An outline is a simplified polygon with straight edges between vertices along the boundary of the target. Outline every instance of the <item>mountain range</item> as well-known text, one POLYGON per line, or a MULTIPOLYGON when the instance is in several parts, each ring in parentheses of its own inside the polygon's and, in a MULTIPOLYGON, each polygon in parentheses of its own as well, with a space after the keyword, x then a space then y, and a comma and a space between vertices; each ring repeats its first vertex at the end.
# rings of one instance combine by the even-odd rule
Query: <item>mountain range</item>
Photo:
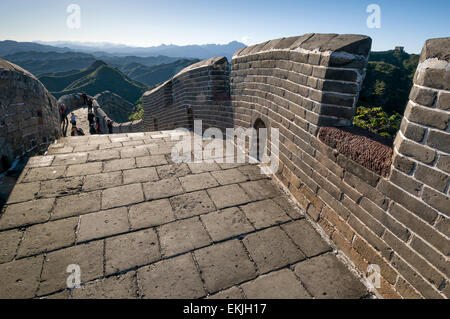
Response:
POLYGON ((91 54, 97 58, 111 57, 115 56, 120 57, 128 56, 147 57, 153 57, 162 55, 174 58, 192 58, 205 59, 216 56, 225 56, 230 60, 234 53, 238 50, 246 46, 246 45, 237 41, 233 41, 227 44, 183 45, 185 46, 172 45, 165 45, 145 47, 137 47, 104 43, 98 44, 94 44, 74 42, 65 42, 61 41, 53 42, 19 42, 8 40, 0 41, 0 56, 4 56, 20 52, 32 51, 37 52, 55 52, 59 53, 72 52, 79 52, 91 54))
POLYGON ((142 47, 138 47, 105 43, 88 43, 64 41, 57 41, 55 42, 36 42, 45 45, 50 45, 63 50, 67 48, 81 52, 90 53, 98 57, 103 55, 126 56, 130 56, 131 55, 145 57, 162 55, 170 57, 196 58, 201 59, 205 59, 217 56, 225 56, 230 60, 234 53, 247 45, 237 41, 233 41, 227 44, 186 45, 182 46, 170 44, 170 45, 163 44, 158 46, 142 47))
POLYGON ((124 99, 134 104, 149 87, 147 85, 131 79, 118 69, 105 63, 99 60, 87 68, 77 71, 65 72, 48 74, 40 76, 39 79, 57 99, 63 95, 81 92, 84 92, 89 95, 93 96, 104 91, 110 91, 120 96, 124 99))

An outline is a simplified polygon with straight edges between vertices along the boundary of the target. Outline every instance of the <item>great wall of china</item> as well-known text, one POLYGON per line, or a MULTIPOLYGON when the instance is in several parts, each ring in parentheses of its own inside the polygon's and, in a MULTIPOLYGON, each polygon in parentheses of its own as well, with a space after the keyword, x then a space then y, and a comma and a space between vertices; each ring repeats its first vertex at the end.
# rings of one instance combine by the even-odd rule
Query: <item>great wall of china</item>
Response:
MULTIPOLYGON (((384 139, 351 127, 371 47, 371 38, 359 35, 308 34, 298 37, 277 39, 245 48, 235 53, 230 64, 224 57, 209 59, 190 66, 165 83, 143 95, 144 120, 115 125, 113 133, 165 131, 182 127, 192 129, 195 120, 202 120, 204 128, 249 128, 258 123, 264 127, 280 129, 279 171, 272 177, 283 185, 297 205, 324 231, 363 274, 372 263, 380 266, 382 279, 378 292, 386 298, 450 298, 449 258, 450 254, 450 125, 450 38, 430 39, 424 45, 400 131, 392 145, 384 139)), ((22 154, 38 145, 49 145, 53 139, 59 138, 56 102, 34 76, 7 62, 0 60, 0 116, 5 134, 0 135, 1 155, 10 158, 22 154), (18 112, 19 106, 28 108, 18 112)), ((95 99, 93 108, 104 124, 108 118, 95 99)), ((269 152, 277 145, 268 144, 269 152)), ((71 102, 69 97, 65 102, 72 108, 71 102)))

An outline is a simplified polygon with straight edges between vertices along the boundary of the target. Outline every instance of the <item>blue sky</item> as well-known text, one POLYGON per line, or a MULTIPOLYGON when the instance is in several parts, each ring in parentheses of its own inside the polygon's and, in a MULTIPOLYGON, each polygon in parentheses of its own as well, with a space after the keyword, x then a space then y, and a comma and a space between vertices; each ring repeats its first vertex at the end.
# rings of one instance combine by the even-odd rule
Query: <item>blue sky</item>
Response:
POLYGON ((89 42, 108 42, 139 46, 149 46, 163 44, 185 44, 226 43, 236 40, 251 44, 257 43, 276 38, 303 34, 311 32, 324 33, 353 33, 369 35, 373 40, 372 50, 386 50, 398 45, 404 46, 408 52, 419 53, 425 40, 429 38, 450 36, 450 0, 306 0, 177 0, 41 0, 37 1, 23 0, 0 0, 0 40, 32 41, 36 40, 47 41, 65 40, 89 42), (69 29, 66 25, 68 4, 77 3, 81 9, 81 29, 69 29), (365 21, 370 14, 365 10, 369 4, 378 4, 381 9, 381 29, 369 29, 365 21))

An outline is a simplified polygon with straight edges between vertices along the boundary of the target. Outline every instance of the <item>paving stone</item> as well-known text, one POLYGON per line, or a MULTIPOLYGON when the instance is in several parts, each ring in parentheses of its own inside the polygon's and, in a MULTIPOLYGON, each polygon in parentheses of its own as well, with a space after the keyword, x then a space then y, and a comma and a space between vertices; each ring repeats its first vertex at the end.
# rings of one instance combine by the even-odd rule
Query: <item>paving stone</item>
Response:
POLYGON ((127 158, 125 159, 117 159, 105 162, 104 163, 104 167, 103 172, 110 172, 124 170, 128 169, 132 169, 136 167, 136 162, 134 158, 127 158))
POLYGON ((294 242, 302 251, 307 257, 311 257, 325 252, 331 250, 331 248, 321 237, 311 225, 307 220, 301 220, 286 224, 281 226, 289 236, 294 242))
POLYGON ((10 262, 15 257, 20 241, 22 237, 22 231, 18 230, 11 230, 7 231, 0 232, 0 264, 3 263, 10 262))
POLYGON ((72 153, 74 154, 56 155, 53 161, 52 166, 70 165, 86 163, 87 161, 88 153, 72 153))
POLYGON ((121 142, 117 142, 113 143, 105 144, 100 144, 99 146, 99 150, 107 150, 112 149, 119 148, 123 146, 121 142))
POLYGON ((201 279, 190 253, 180 256, 159 262, 155 264, 138 269, 138 276, 140 284, 140 289, 142 298, 149 299, 193 299, 200 298, 206 295, 202 283, 201 279))
POLYGON ((208 232, 211 236, 214 241, 219 241, 253 231, 255 231, 253 227, 247 219, 243 212, 237 207, 234 207, 200 216, 208 232))
MULTIPOLYGON (((147 148, 145 147, 141 147, 137 146, 139 147, 121 149, 120 151, 120 155, 122 159, 127 158, 133 158, 137 157, 148 156, 150 155, 147 148)), ((132 143, 141 143, 142 145, 142 142, 135 141, 132 143)), ((124 142, 123 144, 125 146, 126 146, 124 142)))
POLYGON ((127 273, 88 283, 73 291, 73 299, 134 299, 138 298, 138 291, 135 271, 131 271, 127 273))
POLYGON ((39 191, 40 187, 40 182, 33 182, 31 183, 20 183, 15 185, 7 200, 7 204, 29 201, 35 198, 37 195, 39 191))
POLYGON ((279 196, 272 199, 275 203, 279 205, 286 213, 288 215, 293 219, 297 219, 305 217, 304 216, 297 207, 297 209, 294 208, 294 204, 291 204, 288 199, 287 196, 279 196))
POLYGON ((99 145, 98 144, 94 144, 92 145, 79 145, 74 147, 73 152, 87 152, 94 151, 99 149, 99 145))
POLYGON ((109 188, 103 191, 102 198, 102 208, 105 209, 132 204, 138 203, 144 201, 144 197, 141 184, 131 184, 129 185, 121 186, 113 188, 109 188))
POLYGON ((118 186, 122 184, 122 172, 118 171, 119 172, 113 172, 90 175, 86 176, 84 180, 83 191, 88 191, 101 189, 113 187, 118 186))
POLYGON ((169 198, 172 205, 175 216, 179 219, 195 216, 210 212, 216 210, 215 206, 208 196, 207 191, 199 191, 197 192, 189 193, 169 198))
POLYGON ((164 155, 151 155, 153 156, 136 157, 136 161, 137 167, 147 167, 156 166, 167 165, 168 163, 164 155))
POLYGON ((188 166, 187 165, 183 163, 184 164, 178 164, 159 166, 156 168, 159 176, 162 179, 166 179, 174 177, 182 177, 187 175, 191 173, 188 166))
POLYGON ((39 181, 56 179, 61 177, 65 174, 66 166, 57 166, 55 167, 43 167, 33 168, 29 169, 24 179, 23 178, 23 182, 32 182, 39 181))
POLYGON ((67 280, 71 273, 66 271, 69 265, 78 265, 80 268, 80 279, 82 283, 98 278, 103 277, 103 257, 104 245, 103 241, 95 241, 90 243, 74 246, 49 253, 45 256, 39 288, 38 295, 45 295, 62 289, 67 288, 67 280))
POLYGON ((0 299, 25 299, 34 297, 39 284, 39 279, 41 271, 43 259, 43 256, 39 256, 13 261, 9 263, 0 264, 0 280, 1 284, 0 293, 0 299))
POLYGON ((113 135, 110 139, 112 143, 123 142, 131 141, 131 138, 130 138, 126 136, 122 136, 116 137, 116 135, 113 135))
POLYGON ((120 157, 119 151, 114 149, 109 149, 111 150, 101 150, 90 152, 88 154, 88 160, 89 162, 98 161, 104 161, 116 159, 119 159, 120 157))
POLYGON ((225 289, 245 281, 252 279, 256 277, 256 271, 254 266, 243 247, 241 243, 237 239, 201 249, 194 252, 195 258, 199 266, 203 280, 209 293, 213 293, 217 291, 225 289))
POLYGON ((164 257, 169 257, 198 248, 205 246, 211 243, 211 239, 197 216, 190 219, 175 222, 163 225, 157 228, 161 247, 161 250, 164 257))
POLYGON ((308 291, 316 298, 321 299, 332 299, 336 298, 340 299, 355 298, 360 298, 366 294, 366 288, 333 254, 329 253, 299 263, 294 267, 294 271, 308 291))
POLYGON ((71 177, 67 178, 63 178, 56 180, 42 181, 39 193, 38 192, 39 197, 54 197, 74 194, 79 193, 83 185, 83 177, 71 177))
POLYGON ((54 197, 49 199, 40 199, 22 203, 14 204, 7 206, 4 212, 0 218, 0 229, 7 229, 39 223, 41 223, 50 220, 50 213, 52 208, 55 201, 54 197))
POLYGON ((205 189, 213 187, 220 186, 219 185, 215 179, 214 179, 210 173, 204 173, 200 174, 188 175, 180 178, 180 181, 184 189, 188 192, 205 189))
POLYGON ((80 217, 80 225, 77 234, 77 242, 82 242, 105 237, 129 231, 128 214, 126 206, 114 209, 88 214, 80 217))
POLYGON ((140 146, 143 144, 143 141, 139 140, 134 141, 132 140, 128 141, 126 141, 122 142, 123 146, 129 147, 140 146))
POLYGON ((155 226, 171 222, 171 221, 176 220, 170 203, 168 199, 162 199, 149 202, 146 202, 139 204, 131 206, 129 210, 129 216, 131 227, 133 230, 155 226))
POLYGON ((233 288, 230 288, 210 296, 209 295, 207 299, 217 299, 221 300, 228 299, 244 299, 244 296, 239 288, 235 287, 231 287, 233 288))
POLYGON ((311 299, 311 297, 291 270, 287 269, 283 269, 269 274, 263 275, 252 281, 241 285, 242 288, 245 294, 248 299, 311 299))
POLYGON ((280 191, 271 181, 267 180, 260 180, 256 181, 253 181, 239 184, 247 193, 252 200, 262 200, 282 195, 280 191))
POLYGON ((78 164, 69 166, 67 170, 66 175, 68 177, 75 176, 88 175, 97 174, 102 172, 103 164, 104 163, 98 162, 92 162, 94 163, 78 164))
POLYGON ((39 167, 46 167, 51 165, 55 157, 56 156, 35 156, 30 158, 29 158, 26 165, 28 168, 39 167))
POLYGON ((243 182, 247 181, 248 178, 244 175, 237 169, 227 169, 229 170, 215 171, 211 173, 216 180, 222 185, 226 185, 231 184, 243 182))
POLYGON ((248 177, 249 179, 253 181, 262 179, 266 179, 268 176, 265 174, 261 173, 261 170, 259 166, 255 165, 245 165, 247 166, 242 166, 238 167, 238 170, 248 177))
POLYGON ((144 194, 145 192, 145 198, 148 200, 164 198, 182 194, 185 193, 181 185, 181 184, 177 178, 170 178, 168 179, 163 179, 159 181, 146 183, 143 184, 144 194))
POLYGON ((123 171, 123 178, 124 184, 134 183, 155 181, 159 180, 159 178, 155 168, 153 167, 145 167, 147 168, 142 168, 127 170, 123 171))
POLYGON ((75 232, 79 218, 66 218, 68 219, 59 220, 31 226, 26 229, 23 239, 18 252, 18 257, 24 257, 72 245, 75 241, 75 232))
POLYGON ((188 165, 193 174, 197 174, 201 173, 214 171, 219 170, 220 170, 220 168, 217 163, 209 163, 204 162, 200 163, 189 163, 188 165))
POLYGON ((95 192, 83 193, 67 196, 57 198, 55 207, 54 212, 51 217, 52 220, 59 219, 67 217, 76 216, 92 212, 99 211, 101 208, 101 192, 96 190, 95 192))
POLYGON ((211 198, 218 209, 234 206, 246 203, 251 201, 248 195, 242 189, 238 184, 223 186, 207 190, 211 198))
POLYGON ((59 154, 72 153, 73 151, 73 147, 68 146, 64 146, 66 147, 50 148, 49 149, 47 153, 49 155, 59 154))
POLYGON ((154 262, 162 258, 161 257, 157 235, 155 231, 151 229, 140 231, 105 239, 106 274, 109 275, 154 262))
POLYGON ((269 199, 268 200, 260 201, 248 204, 240 207, 244 212, 247 217, 257 230, 258 229, 263 228, 279 224, 290 220, 290 218, 276 203, 269 199))
POLYGON ((173 147, 168 145, 165 145, 161 144, 160 146, 159 144, 157 148, 151 148, 150 151, 151 155, 160 155, 171 154, 172 152, 173 147))
POLYGON ((298 261, 305 259, 305 255, 301 252, 284 232, 278 227, 273 227, 247 236, 242 240, 250 255, 257 265, 260 273, 265 273, 275 269, 280 268, 298 261))

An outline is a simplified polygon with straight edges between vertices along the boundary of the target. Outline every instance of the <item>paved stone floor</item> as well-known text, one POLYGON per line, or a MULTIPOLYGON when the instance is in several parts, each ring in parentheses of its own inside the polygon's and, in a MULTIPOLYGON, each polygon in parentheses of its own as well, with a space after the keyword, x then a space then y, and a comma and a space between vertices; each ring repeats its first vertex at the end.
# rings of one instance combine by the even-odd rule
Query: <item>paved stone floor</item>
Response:
POLYGON ((176 142, 170 139, 181 133, 173 131, 159 132, 89 136, 65 138, 50 147, 47 155, 30 159, 9 198, 0 218, 0 298, 279 298, 361 298, 368 295, 366 288, 334 254, 331 248, 270 178, 261 174, 258 166, 247 164, 223 164, 220 158, 209 164, 173 164, 171 150, 176 142), (73 290, 67 289, 68 266, 73 264, 80 266, 82 286, 73 290))

